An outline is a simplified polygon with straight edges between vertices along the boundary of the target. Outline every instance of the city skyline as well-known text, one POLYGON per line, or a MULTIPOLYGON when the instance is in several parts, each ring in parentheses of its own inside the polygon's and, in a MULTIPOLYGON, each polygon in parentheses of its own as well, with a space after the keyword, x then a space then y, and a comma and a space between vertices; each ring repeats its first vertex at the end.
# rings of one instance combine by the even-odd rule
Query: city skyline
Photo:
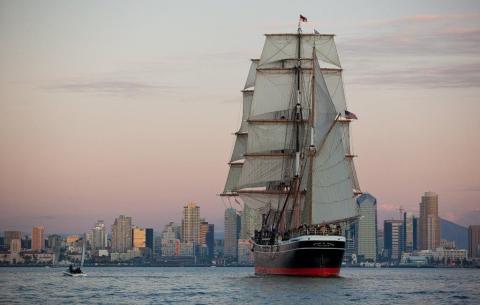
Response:
MULTIPOLYGON (((222 190, 233 140, 228 133, 235 131, 239 124, 240 93, 251 57, 256 57, 266 32, 295 31, 297 14, 303 12, 312 21, 305 25, 305 30, 335 33, 344 66, 349 108, 360 117, 352 126, 358 176, 363 190, 371 193, 378 199, 378 224, 391 217, 398 218, 400 206, 417 214, 420 194, 431 190, 439 194, 439 216, 463 225, 480 223, 480 179, 476 151, 480 151, 479 120, 467 117, 478 112, 480 60, 476 51, 480 45, 479 3, 471 1, 435 1, 394 3, 372 2, 377 11, 352 1, 348 13, 339 2, 326 7, 306 1, 297 3, 279 2, 276 14, 263 15, 262 9, 252 12, 248 4, 201 3, 183 9, 181 4, 165 4, 120 2, 115 8, 106 3, 31 3, 19 2, 0 2, 0 63, 3 67, 0 76, 0 230, 16 229, 29 232, 33 226, 43 225, 46 233, 63 232, 84 232, 99 218, 110 224, 118 214, 128 215, 146 227, 160 229, 172 219, 181 219, 181 207, 191 200, 202 206, 202 215, 222 230, 224 208, 237 205, 216 196, 222 190)), ((260 8, 269 9, 272 3, 254 3, 260 8)))

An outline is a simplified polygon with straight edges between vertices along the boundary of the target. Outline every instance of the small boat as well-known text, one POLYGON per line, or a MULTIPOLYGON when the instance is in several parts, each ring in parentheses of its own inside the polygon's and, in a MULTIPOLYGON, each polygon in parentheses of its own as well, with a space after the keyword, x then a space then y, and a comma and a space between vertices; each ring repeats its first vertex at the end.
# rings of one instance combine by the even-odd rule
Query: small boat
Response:
POLYGON ((72 265, 70 265, 68 270, 63 272, 64 277, 65 276, 78 277, 84 277, 88 275, 80 269, 83 268, 85 256, 85 242, 86 238, 84 236, 83 241, 82 251, 81 262, 80 267, 75 268, 74 269, 72 265))

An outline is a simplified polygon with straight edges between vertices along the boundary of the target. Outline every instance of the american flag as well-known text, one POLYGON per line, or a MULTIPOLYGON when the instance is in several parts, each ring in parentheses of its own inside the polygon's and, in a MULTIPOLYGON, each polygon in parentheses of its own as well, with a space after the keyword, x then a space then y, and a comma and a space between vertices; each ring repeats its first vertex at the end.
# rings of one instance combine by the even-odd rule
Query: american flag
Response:
POLYGON ((306 17, 300 14, 300 16, 299 17, 301 22, 307 22, 308 21, 306 17))
POLYGON ((354 114, 355 113, 350 112, 347 110, 345 110, 345 118, 348 119, 354 120, 355 118, 355 120, 359 118, 354 114))

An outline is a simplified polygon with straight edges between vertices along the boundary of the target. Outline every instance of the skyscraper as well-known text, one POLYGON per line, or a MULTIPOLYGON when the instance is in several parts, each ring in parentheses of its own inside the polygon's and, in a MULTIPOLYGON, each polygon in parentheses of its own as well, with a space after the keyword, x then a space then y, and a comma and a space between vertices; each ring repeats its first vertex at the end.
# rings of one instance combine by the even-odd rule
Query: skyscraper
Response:
POLYGON ((145 248, 146 246, 146 233, 145 229, 137 227, 133 227, 135 228, 132 228, 132 244, 134 248, 145 248))
POLYGON ((468 229, 468 254, 469 258, 480 258, 480 225, 470 225, 468 229))
POLYGON ((147 249, 148 247, 150 254, 154 253, 154 233, 153 228, 146 228, 145 231, 145 238, 146 236, 145 245, 147 249))
POLYGON ((92 237, 92 241, 91 245, 93 250, 96 250, 105 249, 107 245, 107 237, 106 228, 103 220, 98 220, 94 227, 92 228, 91 233, 92 237))
POLYGON ((32 250, 35 251, 42 251, 44 247, 44 227, 40 226, 36 226, 38 227, 33 227, 32 232, 32 250))
POLYGON ((115 219, 114 223, 111 227, 112 231, 112 252, 121 253, 125 253, 132 248, 132 218, 122 215, 115 219))
POLYGON ((206 237, 208 253, 209 258, 213 258, 214 254, 214 224, 208 224, 208 231, 206 237))
POLYGON ((22 240, 21 232, 19 231, 5 231, 4 234, 4 245, 6 249, 10 249, 11 245, 11 240, 16 239, 22 240))
POLYGON ((420 204, 420 250, 435 250, 440 244, 440 224, 438 216, 438 195, 433 192, 426 192, 422 198, 420 204))
POLYGON ((200 207, 193 203, 189 203, 183 208, 182 229, 182 242, 193 242, 197 244, 200 242, 200 207))
POLYGON ((410 253, 418 249, 417 239, 418 233, 418 219, 412 213, 408 212, 403 213, 402 236, 402 243, 401 252, 405 252, 410 253))
POLYGON ((358 221, 358 236, 357 240, 358 244, 358 254, 359 258, 363 258, 365 260, 369 260, 376 261, 377 245, 377 202, 375 197, 368 193, 365 193, 357 198, 357 203, 359 206, 359 211, 360 217, 358 221))
POLYGON ((385 256, 392 260, 399 260, 401 257, 401 249, 402 239, 401 241, 402 233, 402 228, 403 220, 384 220, 384 246, 385 256))
POLYGON ((166 225, 161 235, 161 256, 178 256, 180 253, 180 237, 178 225, 172 222, 166 225))
POLYGON ((255 230, 260 230, 262 223, 262 218, 261 213, 256 210, 251 208, 247 205, 245 205, 243 211, 241 215, 241 227, 240 238, 248 240, 255 235, 254 234, 255 230))
POLYGON ((225 210, 224 219, 225 230, 224 235, 224 257, 226 260, 235 261, 237 260, 237 255, 239 231, 238 230, 240 220, 238 215, 235 209, 231 208, 228 208, 225 210))

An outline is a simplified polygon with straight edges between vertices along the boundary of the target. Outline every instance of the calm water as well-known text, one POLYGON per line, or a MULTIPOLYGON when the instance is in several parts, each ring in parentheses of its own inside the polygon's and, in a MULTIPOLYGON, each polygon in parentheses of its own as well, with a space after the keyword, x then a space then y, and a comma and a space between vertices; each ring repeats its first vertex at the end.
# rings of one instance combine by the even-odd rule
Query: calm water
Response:
POLYGON ((371 269, 349 268, 343 269, 341 278, 325 279, 315 278, 273 277, 261 277, 253 275, 253 268, 85 268, 89 277, 81 278, 62 277, 63 269, 31 268, 0 268, 0 304, 7 304, 199 304, 367 304, 480 304, 480 269, 371 269))

